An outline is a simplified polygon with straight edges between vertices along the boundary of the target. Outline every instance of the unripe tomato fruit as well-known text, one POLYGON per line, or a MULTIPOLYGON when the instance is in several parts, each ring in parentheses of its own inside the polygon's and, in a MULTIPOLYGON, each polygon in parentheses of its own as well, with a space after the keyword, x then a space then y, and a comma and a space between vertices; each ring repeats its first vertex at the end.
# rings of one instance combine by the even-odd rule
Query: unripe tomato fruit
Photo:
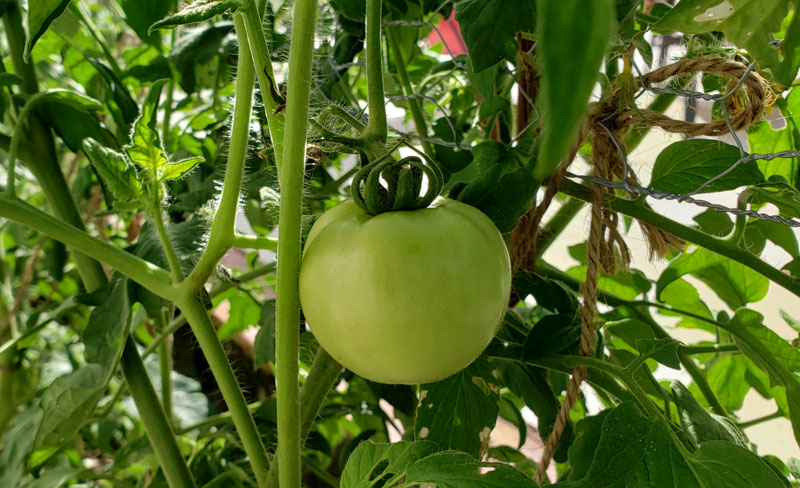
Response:
POLYGON ((429 207, 421 210, 387 212, 372 217, 349 199, 323 214, 312 227, 305 246, 299 280, 301 302, 308 324, 321 346, 346 368, 367 379, 383 383, 415 384, 441 380, 466 367, 484 350, 498 329, 508 304, 511 281, 509 256, 501 235, 489 218, 474 207, 450 199, 440 198, 429 207))

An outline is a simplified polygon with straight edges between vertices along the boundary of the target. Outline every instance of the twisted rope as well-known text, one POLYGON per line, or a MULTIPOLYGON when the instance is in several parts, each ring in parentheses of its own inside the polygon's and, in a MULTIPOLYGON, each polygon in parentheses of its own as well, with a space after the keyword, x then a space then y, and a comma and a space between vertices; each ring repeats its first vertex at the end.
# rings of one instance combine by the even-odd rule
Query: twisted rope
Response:
MULTIPOLYGON (((535 265, 537 236, 542 218, 557 193, 584 139, 594 130, 592 163, 598 178, 604 180, 620 179, 622 189, 629 190, 639 185, 636 176, 627 165, 624 146, 619 143, 626 131, 635 125, 657 126, 668 132, 684 134, 688 136, 719 136, 726 132, 747 128, 761 118, 764 110, 774 99, 766 81, 749 67, 735 61, 713 57, 702 57, 681 60, 635 79, 635 87, 656 90, 651 85, 676 77, 704 72, 738 80, 729 92, 716 98, 723 103, 731 96, 730 110, 734 116, 704 124, 676 120, 654 110, 632 107, 618 108, 626 94, 616 91, 609 97, 591 108, 570 150, 550 179, 541 202, 524 215, 512 236, 512 270, 530 269, 535 265)), ((610 272, 615 271, 618 255, 623 267, 627 266, 629 258, 626 245, 617 230, 617 213, 603 207, 603 195, 614 189, 594 183, 591 192, 591 221, 587 247, 587 265, 586 280, 582 290, 583 302, 581 310, 582 325, 579 352, 581 356, 591 355, 596 336, 594 319, 597 297, 597 283, 600 265, 610 272)), ((569 413, 577 400, 581 385, 588 373, 584 365, 573 369, 563 401, 552 430, 546 441, 534 477, 540 486, 546 477, 546 471, 569 419, 569 413)), ((658 228, 640 222, 653 254, 663 255, 668 248, 680 245, 680 240, 658 228)))

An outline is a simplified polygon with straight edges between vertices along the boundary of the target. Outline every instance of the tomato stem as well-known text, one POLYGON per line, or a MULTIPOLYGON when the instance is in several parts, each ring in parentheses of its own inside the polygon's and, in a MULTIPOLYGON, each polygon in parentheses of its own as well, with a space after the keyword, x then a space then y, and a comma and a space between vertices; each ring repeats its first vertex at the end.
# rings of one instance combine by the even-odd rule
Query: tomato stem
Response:
POLYGON ((282 166, 284 135, 284 116, 281 110, 284 100, 278 90, 272 66, 270 53, 263 28, 262 22, 265 6, 265 0, 249 0, 244 0, 245 13, 244 18, 245 29, 241 31, 237 30, 237 36, 246 33, 246 37, 250 45, 250 50, 263 100, 264 108, 274 152, 275 161, 279 172, 282 166))
POLYGON ((368 94, 369 117, 367 126, 362 136, 366 142, 378 142, 385 145, 387 140, 388 133, 384 94, 382 53, 381 44, 382 0, 366 0, 366 71, 368 94))
POLYGON ((295 5, 294 20, 290 48, 282 170, 279 174, 280 187, 280 203, 277 281, 276 322, 276 378, 277 398, 279 487, 284 488, 301 488, 301 456, 299 390, 298 380, 299 370, 299 287, 298 282, 301 254, 301 220, 309 101, 311 82, 317 0, 298 0, 295 5))

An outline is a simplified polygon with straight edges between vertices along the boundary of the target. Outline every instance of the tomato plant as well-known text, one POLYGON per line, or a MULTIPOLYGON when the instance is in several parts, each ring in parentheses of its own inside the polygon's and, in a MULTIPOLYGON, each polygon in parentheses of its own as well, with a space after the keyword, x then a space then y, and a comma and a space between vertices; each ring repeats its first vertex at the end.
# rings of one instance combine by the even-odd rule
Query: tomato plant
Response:
POLYGON ((328 0, 0 0, 0 418, 0 487, 342 487, 690 487, 781 488, 800 485, 800 245, 800 105, 797 2, 698 0, 328 0))

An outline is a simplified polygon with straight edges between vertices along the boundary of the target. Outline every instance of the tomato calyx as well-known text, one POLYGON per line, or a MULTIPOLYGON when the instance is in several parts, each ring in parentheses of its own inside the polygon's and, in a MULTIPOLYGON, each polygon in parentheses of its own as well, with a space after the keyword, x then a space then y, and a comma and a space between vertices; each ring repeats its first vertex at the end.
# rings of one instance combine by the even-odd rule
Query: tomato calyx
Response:
MULTIPOLYGON (((436 164, 429 161, 425 162, 417 156, 411 156, 396 160, 388 153, 382 157, 366 164, 355 174, 351 189, 354 202, 362 209, 373 216, 384 212, 417 210, 428 207, 440 193, 443 183, 443 176, 436 164), (427 188, 424 194, 420 194, 422 189, 423 175, 427 178, 427 188)), ((361 153, 361 161, 367 161, 366 155, 361 153)))

